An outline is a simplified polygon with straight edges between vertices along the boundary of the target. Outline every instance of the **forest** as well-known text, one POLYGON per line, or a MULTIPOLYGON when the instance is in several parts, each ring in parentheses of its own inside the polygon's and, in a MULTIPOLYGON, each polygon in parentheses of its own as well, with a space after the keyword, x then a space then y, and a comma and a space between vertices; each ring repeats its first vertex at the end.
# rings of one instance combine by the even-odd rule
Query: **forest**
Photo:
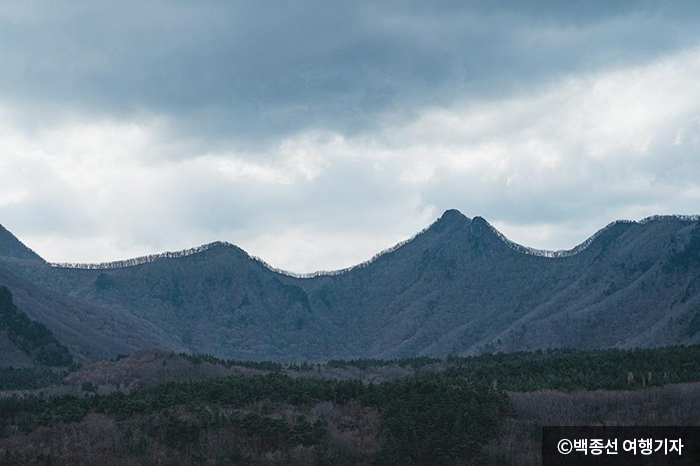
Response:
MULTIPOLYGON (((3 369, 0 373, 0 465, 23 464, 70 464, 71 457, 46 440, 63 431, 62 439, 89 448, 96 461, 116 461, 108 464, 151 464, 151 456, 183 464, 436 465, 493 464, 493 444, 503 434, 503 426, 516 419, 525 393, 591 393, 607 390, 648 393, 660 386, 700 381, 700 346, 681 346, 652 349, 582 351, 578 350, 555 350, 461 357, 334 361, 323 364, 289 364, 225 360, 206 355, 164 353, 156 357, 163 368, 179 361, 195 370, 217 367, 248 372, 222 376, 178 380, 144 386, 110 386, 85 379, 70 379, 86 370, 79 366, 51 369, 3 369), (109 425, 113 440, 106 445, 89 436, 96 435, 94 425, 109 425), (66 430, 81 439, 66 440, 66 430)), ((131 355, 115 358, 110 365, 128 364, 131 355)))
POLYGON ((22 352, 36 360, 39 364, 47 366, 64 366, 72 363, 73 359, 65 345, 60 344, 48 328, 44 325, 31 319, 13 304, 12 295, 6 286, 0 286, 0 332, 4 332, 12 343, 22 352))

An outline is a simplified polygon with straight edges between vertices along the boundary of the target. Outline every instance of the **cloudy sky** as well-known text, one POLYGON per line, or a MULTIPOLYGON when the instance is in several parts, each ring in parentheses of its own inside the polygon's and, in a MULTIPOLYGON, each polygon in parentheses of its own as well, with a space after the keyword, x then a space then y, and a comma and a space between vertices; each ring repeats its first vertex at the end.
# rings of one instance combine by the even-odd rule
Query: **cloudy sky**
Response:
POLYGON ((417 232, 449 208, 486 218, 512 239, 529 246, 552 249, 571 248, 609 222, 619 218, 637 219, 654 214, 700 214, 700 7, 698 2, 590 1, 287 1, 5 1, 0 6, 0 222, 48 260, 80 262, 121 259, 153 252, 182 249, 215 240, 227 240, 281 268, 300 272, 349 266, 417 232))

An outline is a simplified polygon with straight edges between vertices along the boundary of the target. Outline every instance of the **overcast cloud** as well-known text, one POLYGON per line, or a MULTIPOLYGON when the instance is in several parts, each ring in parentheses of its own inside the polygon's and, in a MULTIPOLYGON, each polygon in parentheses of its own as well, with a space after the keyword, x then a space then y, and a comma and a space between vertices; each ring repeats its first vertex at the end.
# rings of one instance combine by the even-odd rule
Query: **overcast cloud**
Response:
POLYGON ((349 266, 419 231, 450 207, 470 216, 483 216, 516 242, 544 249, 571 248, 612 220, 660 214, 700 214, 700 9, 695 2, 497 2, 349 1, 244 2, 128 1, 119 2, 81 1, 56 2, 8 1, 0 4, 0 222, 49 261, 103 261, 189 247, 218 239, 232 242, 278 267, 300 272, 349 266))

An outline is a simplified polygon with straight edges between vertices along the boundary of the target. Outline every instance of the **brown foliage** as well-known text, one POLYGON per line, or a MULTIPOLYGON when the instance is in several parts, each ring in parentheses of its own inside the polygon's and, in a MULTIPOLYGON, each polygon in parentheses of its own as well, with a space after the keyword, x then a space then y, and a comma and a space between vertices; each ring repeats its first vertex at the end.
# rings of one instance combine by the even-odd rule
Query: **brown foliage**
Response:
POLYGON ((587 392, 567 393, 548 391, 525 393, 510 393, 515 412, 515 416, 505 421, 501 427, 499 437, 486 447, 492 466, 535 466, 541 464, 541 426, 587 426, 604 425, 609 426, 700 425, 700 383, 688 383, 631 391, 616 391, 600 390, 587 392))

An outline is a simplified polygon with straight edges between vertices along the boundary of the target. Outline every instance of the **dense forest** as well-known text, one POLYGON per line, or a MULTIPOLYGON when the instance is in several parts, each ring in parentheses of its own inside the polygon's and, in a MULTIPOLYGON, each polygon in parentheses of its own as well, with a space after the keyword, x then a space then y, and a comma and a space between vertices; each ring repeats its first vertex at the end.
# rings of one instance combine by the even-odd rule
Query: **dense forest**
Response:
POLYGON ((58 341, 46 326, 31 319, 14 305, 12 295, 6 286, 0 286, 0 332, 4 332, 12 344, 22 352, 34 359, 38 364, 49 366, 65 366, 71 364, 73 360, 67 348, 58 341))
MULTIPOLYGON (((25 442, 74 426, 71 431, 90 437, 92 423, 110 423, 114 430, 113 451, 97 453, 121 458, 122 464, 151 464, 149 457, 159 450, 168 461, 189 464, 449 465, 489 464, 492 445, 507 420, 518 414, 509 394, 550 390, 576 393, 601 389, 646 391, 655 386, 700 381, 700 346, 682 346, 653 349, 592 351, 558 350, 462 357, 337 361, 320 364, 289 364, 225 360, 206 355, 164 354, 156 358, 160 367, 180 362, 192 368, 215 367, 249 372, 190 381, 184 372, 182 379, 143 387, 107 387, 83 378, 71 389, 69 379, 84 370, 76 366, 64 371, 41 369, 4 369, 0 374, 5 391, 0 405, 0 464, 71 464, 68 458, 49 448, 17 449, 17 439, 22 435, 25 442), (367 382, 364 376, 383 375, 382 382, 367 382), (224 435, 236 440, 230 446, 220 438, 224 435), (362 434, 373 438, 360 441, 362 434)), ((107 368, 128 362, 130 355, 102 365, 107 368)))

